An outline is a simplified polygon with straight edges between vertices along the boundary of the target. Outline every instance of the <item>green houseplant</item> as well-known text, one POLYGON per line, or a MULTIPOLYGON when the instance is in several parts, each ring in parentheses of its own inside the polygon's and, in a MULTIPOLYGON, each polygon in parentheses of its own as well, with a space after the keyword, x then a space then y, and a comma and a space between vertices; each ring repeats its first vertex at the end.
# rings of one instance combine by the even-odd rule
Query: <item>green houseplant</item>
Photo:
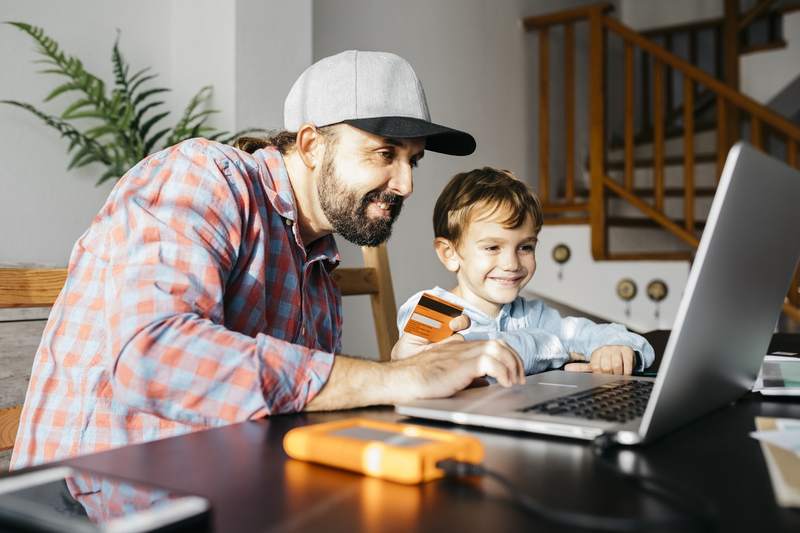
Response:
POLYGON ((5 22, 28 34, 38 45, 37 52, 43 57, 35 62, 46 65, 42 73, 54 74, 66 79, 58 85, 44 98, 44 103, 65 95, 73 95, 73 100, 60 115, 48 114, 29 103, 13 100, 0 100, 0 102, 27 110, 58 131, 69 143, 67 151, 71 155, 68 170, 98 162, 106 168, 96 184, 121 177, 127 170, 149 154, 188 138, 201 136, 227 143, 243 134, 264 130, 251 128, 234 133, 216 130, 207 124, 207 118, 218 111, 204 108, 212 94, 212 86, 202 87, 187 104, 180 119, 171 127, 160 127, 159 123, 170 114, 161 108, 165 103, 157 97, 170 89, 159 87, 153 87, 149 84, 157 75, 147 67, 132 73, 119 48, 119 32, 112 50, 114 85, 109 90, 101 79, 87 71, 79 59, 62 52, 57 42, 45 34, 42 28, 20 22, 5 22), (73 121, 78 121, 87 127, 80 129, 73 121), (84 119, 89 119, 88 127, 84 119))

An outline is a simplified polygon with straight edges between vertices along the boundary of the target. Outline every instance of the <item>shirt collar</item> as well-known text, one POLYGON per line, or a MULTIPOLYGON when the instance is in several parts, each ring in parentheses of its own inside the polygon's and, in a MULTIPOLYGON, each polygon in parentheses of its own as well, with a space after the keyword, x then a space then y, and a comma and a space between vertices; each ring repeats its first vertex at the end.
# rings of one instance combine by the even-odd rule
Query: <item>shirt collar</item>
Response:
POLYGON ((290 182, 288 172, 281 153, 277 148, 269 146, 255 151, 253 156, 262 168, 261 176, 268 199, 278 214, 286 220, 288 224, 292 226, 292 232, 299 247, 305 254, 308 262, 324 259, 331 263, 329 271, 336 267, 340 260, 340 255, 332 233, 315 240, 306 247, 301 238, 297 220, 297 211, 293 189, 290 182))

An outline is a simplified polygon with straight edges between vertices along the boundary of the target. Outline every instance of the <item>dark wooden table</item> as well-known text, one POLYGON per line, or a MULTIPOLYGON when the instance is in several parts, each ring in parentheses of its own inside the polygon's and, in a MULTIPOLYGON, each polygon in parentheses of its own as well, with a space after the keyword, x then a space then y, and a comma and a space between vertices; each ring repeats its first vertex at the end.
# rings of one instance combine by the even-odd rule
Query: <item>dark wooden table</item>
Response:
MULTIPOLYGON (((67 463, 205 496, 212 502, 214 530, 219 532, 304 531, 565 531, 559 526, 526 515, 510 503, 504 490, 487 478, 464 482, 444 480, 417 486, 405 486, 288 459, 282 448, 282 437, 292 427, 356 415, 391 420, 401 420, 389 408, 330 413, 277 416, 68 460, 67 463)), ((759 443, 748 436, 757 415, 800 418, 800 402, 767 399, 751 394, 734 404, 709 415, 646 447, 622 450, 612 456, 617 463, 685 487, 709 499, 719 510, 718 531, 800 531, 800 511, 777 507, 759 443)), ((562 439, 433 424, 480 437, 487 451, 485 464, 513 480, 526 494, 547 505, 587 512, 656 518, 665 516, 665 506, 640 491, 635 484, 602 467, 587 444, 562 439)))

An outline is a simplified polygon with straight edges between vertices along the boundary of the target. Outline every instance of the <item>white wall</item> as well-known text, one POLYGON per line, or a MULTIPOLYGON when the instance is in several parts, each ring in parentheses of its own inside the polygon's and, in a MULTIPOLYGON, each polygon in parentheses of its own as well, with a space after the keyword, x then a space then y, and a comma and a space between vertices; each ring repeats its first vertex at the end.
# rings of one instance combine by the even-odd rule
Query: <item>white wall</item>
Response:
POLYGON ((236 129, 242 129, 256 126, 271 129, 281 129, 283 124, 283 102, 293 83, 303 70, 312 63, 312 0, 289 1, 273 0, 237 0, 236 27, 236 129))
POLYGON ((742 56, 740 63, 741 91, 760 103, 767 104, 785 87, 800 75, 800 12, 791 12, 783 16, 783 35, 787 44, 785 48, 762 53, 755 53, 742 56))
POLYGON ((590 254, 591 230, 588 225, 546 225, 541 231, 537 248, 537 273, 527 287, 528 291, 562 303, 585 313, 597 316, 608 321, 622 323, 639 332, 645 332, 656 329, 671 329, 687 282, 690 268, 689 261, 595 261, 590 254), (667 297, 657 304, 649 299, 646 293, 647 284, 655 280, 662 280, 667 286, 667 297), (617 284, 623 279, 630 279, 637 285, 637 295, 628 303, 619 298, 616 292, 617 284), (564 265, 558 265, 552 257, 552 249, 559 244, 565 244, 571 249, 571 256, 564 265))
MULTIPOLYGON (((532 182, 536 181, 537 143, 534 135, 538 121, 535 102, 536 37, 523 31, 520 21, 523 16, 548 13, 586 2, 459 0, 411 0, 403 2, 384 0, 319 0, 314 2, 314 59, 349 49, 393 51, 409 60, 424 85, 433 121, 469 131, 477 138, 478 149, 471 157, 455 157, 428 153, 415 174, 414 193, 406 203, 389 244, 389 255, 398 306, 416 291, 436 285, 451 288, 453 281, 436 260, 432 250, 433 235, 431 218, 436 198, 448 179, 457 172, 486 165, 510 169, 532 182)), ((344 313, 344 352, 360 355, 371 355, 377 352, 368 298, 346 298, 344 313)), ((344 264, 361 264, 359 249, 340 242, 344 264)), ((553 50, 553 64, 557 66, 557 50, 553 50)), ((551 91, 556 95, 561 91, 557 84, 551 91)))
MULTIPOLYGON (((0 20, 24 21, 44 28, 68 54, 79 56, 86 68, 109 83, 113 81, 110 56, 117 28, 121 29, 121 49, 133 69, 149 66, 159 75, 153 84, 174 89, 164 97, 172 114, 164 120, 164 127, 175 123, 190 97, 203 85, 213 84, 215 93, 211 106, 222 111, 212 119, 215 126, 226 129, 254 126, 281 127, 283 98, 294 79, 311 61, 311 0, 299 0, 294 2, 242 0, 220 2, 213 0, 141 0, 135 3, 121 0, 73 0, 69 2, 0 0, 0 20)), ((102 167, 93 166, 67 172, 66 144, 57 133, 23 110, 2 105, 0 113, 0 263, 66 264, 72 245, 88 225, 108 195, 113 182, 94 187, 102 167)), ((11 26, 0 25, 0 73, 0 99, 25 100, 57 115, 72 101, 68 96, 46 104, 40 103, 59 79, 37 73, 35 46, 30 38, 11 26)))

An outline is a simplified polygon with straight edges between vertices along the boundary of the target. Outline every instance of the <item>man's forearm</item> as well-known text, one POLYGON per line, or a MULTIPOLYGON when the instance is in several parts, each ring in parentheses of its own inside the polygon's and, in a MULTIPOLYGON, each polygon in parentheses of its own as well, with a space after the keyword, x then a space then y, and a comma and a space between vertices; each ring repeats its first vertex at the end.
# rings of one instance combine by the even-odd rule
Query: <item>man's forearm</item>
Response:
POLYGON ((406 391, 398 390, 395 380, 398 369, 390 363, 381 363, 341 355, 337 355, 327 382, 313 400, 306 405, 305 410, 310 411, 334 410, 361 407, 372 405, 383 405, 392 404, 403 398, 406 391))

